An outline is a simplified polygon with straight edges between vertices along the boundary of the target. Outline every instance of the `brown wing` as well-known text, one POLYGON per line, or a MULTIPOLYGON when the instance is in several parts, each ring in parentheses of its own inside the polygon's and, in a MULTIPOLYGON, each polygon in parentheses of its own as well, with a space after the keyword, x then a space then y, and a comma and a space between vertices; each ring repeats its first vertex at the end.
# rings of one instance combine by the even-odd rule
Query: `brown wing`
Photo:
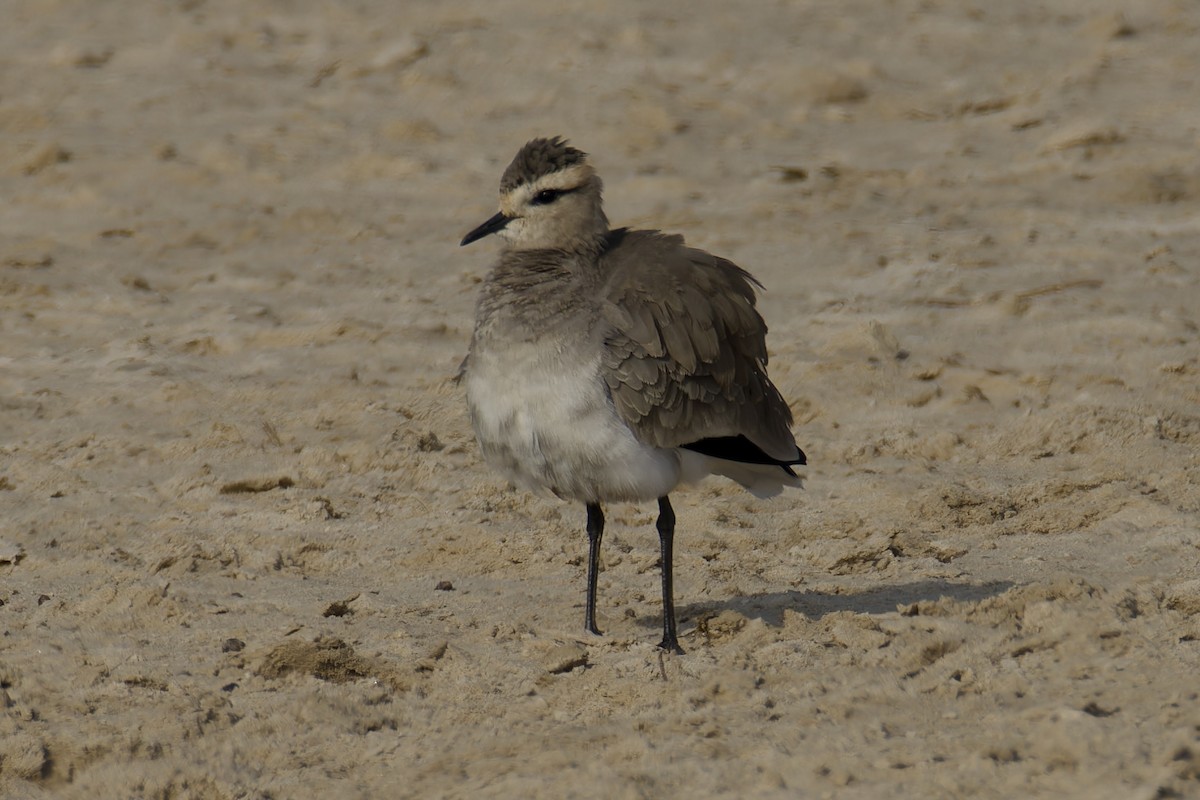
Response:
POLYGON ((798 450, 790 430, 792 416, 785 401, 767 377, 766 326, 755 307, 755 279, 733 263, 684 245, 682 238, 651 231, 614 231, 601 265, 606 277, 603 302, 606 325, 602 369, 617 411, 641 440, 659 447, 677 447, 708 438, 743 435, 769 455, 779 460, 795 460, 798 450))

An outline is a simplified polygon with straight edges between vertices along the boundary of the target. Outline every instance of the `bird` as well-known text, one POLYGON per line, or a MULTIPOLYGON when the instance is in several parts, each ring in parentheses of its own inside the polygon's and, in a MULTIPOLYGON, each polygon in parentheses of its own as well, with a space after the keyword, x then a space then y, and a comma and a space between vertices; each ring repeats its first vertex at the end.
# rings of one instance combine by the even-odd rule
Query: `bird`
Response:
POLYGON ((462 247, 494 234, 504 241, 498 258, 481 283, 471 341, 461 372, 472 426, 485 462, 520 488, 585 504, 588 548, 585 630, 596 635, 597 582, 606 503, 657 501, 662 595, 662 651, 681 654, 674 603, 673 572, 675 514, 668 494, 712 474, 729 477, 760 498, 803 484, 794 467, 808 464, 791 431, 794 415, 767 373, 766 324, 756 308, 756 290, 764 287, 749 273, 722 257, 686 245, 682 236, 610 226, 602 202, 603 183, 586 154, 559 136, 528 140, 504 171, 499 184, 499 212, 463 236, 462 247))

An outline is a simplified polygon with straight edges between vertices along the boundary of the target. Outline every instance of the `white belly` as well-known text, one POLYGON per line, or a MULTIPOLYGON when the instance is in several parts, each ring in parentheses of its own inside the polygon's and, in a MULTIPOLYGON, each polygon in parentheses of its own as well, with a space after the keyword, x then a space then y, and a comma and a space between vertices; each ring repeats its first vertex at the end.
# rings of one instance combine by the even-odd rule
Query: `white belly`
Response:
POLYGON ((676 451, 657 448, 639 442, 618 416, 599 375, 597 360, 582 362, 565 354, 558 358, 543 345, 516 342, 472 353, 466 376, 466 390, 473 425, 485 459, 512 481, 531 490, 547 490, 562 498, 585 502, 650 500, 666 495, 680 482, 680 461, 676 451))

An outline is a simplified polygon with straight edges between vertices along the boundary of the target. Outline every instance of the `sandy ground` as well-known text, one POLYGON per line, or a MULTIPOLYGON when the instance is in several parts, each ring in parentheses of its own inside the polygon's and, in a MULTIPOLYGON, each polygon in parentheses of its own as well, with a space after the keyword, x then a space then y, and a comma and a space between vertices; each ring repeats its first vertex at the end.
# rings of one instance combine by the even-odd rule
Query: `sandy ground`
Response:
POLYGON ((1200 798, 1200 6, 1190 0, 1007 2, 582 3, 397 2, 5 0, 0 50, 0 790, 4 798, 533 797, 1200 798), (458 249, 458 238, 493 212, 499 172, 527 137, 561 134, 594 155, 614 223, 661 227, 734 260, 763 279, 774 379, 791 402, 810 463, 808 488, 765 503, 718 479, 678 495, 677 590, 685 657, 658 655, 658 579, 652 507, 612 506, 601 583, 601 640, 583 636, 584 509, 512 491, 479 461, 454 374, 468 342, 475 292, 497 243, 458 249))

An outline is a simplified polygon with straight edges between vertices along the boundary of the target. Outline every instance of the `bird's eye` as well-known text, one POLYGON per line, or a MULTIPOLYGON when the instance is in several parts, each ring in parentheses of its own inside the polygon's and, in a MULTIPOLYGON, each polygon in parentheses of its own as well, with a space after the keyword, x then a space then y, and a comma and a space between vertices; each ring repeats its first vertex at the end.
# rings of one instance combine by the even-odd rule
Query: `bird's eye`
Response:
POLYGON ((537 205, 545 205, 554 202, 563 192, 553 189, 539 191, 532 199, 530 204, 537 205))

